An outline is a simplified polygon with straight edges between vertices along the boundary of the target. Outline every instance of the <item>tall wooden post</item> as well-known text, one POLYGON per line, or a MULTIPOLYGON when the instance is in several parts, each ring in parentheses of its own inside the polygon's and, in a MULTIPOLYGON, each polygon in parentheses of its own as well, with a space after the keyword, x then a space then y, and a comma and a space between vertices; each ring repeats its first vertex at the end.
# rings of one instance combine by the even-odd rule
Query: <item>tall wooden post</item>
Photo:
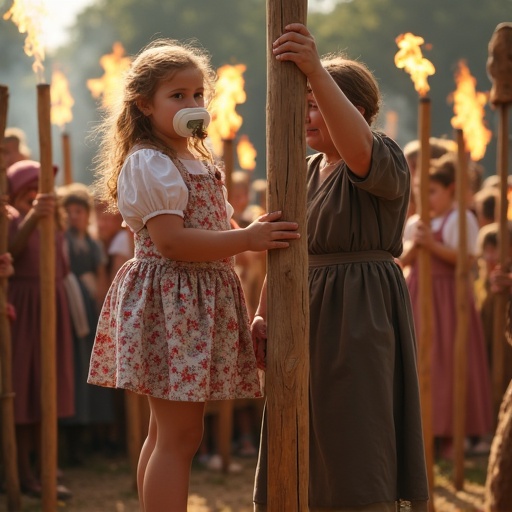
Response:
MULTIPOLYGON (((499 116, 497 171, 500 181, 497 219, 499 225, 498 229, 499 263, 502 269, 506 271, 510 267, 509 248, 509 235, 507 214, 508 208, 508 146, 509 142, 508 117, 508 104, 504 103, 499 105, 499 116)), ((493 408, 496 419, 499 411, 505 388, 505 374, 504 361, 506 340, 505 335, 507 311, 507 305, 509 298, 509 291, 495 294, 495 312, 493 328, 492 366, 493 408)))
POLYGON ((458 209, 459 246, 457 257, 456 274, 456 308, 457 312, 454 354, 453 418, 454 438, 454 461, 453 474, 454 484, 457 490, 462 490, 464 483, 464 451, 467 393, 467 369, 468 359, 467 344, 469 329, 469 310, 468 300, 469 272, 467 242, 466 204, 467 188, 467 172, 468 162, 462 130, 458 129, 456 132, 458 152, 458 160, 456 182, 456 197, 458 209))
POLYGON ((73 176, 71 154, 71 150, 70 137, 67 132, 62 132, 62 147, 63 161, 64 181, 64 185, 68 185, 73 183, 73 176))
POLYGON ((308 510, 309 450, 308 380, 309 308, 307 272, 308 263, 306 227, 306 147, 305 140, 306 78, 292 62, 277 62, 272 54, 272 44, 283 32, 286 25, 292 22, 305 23, 307 12, 307 0, 267 0, 267 143, 268 205, 270 211, 283 211, 283 219, 297 221, 300 227, 301 239, 292 243, 290 249, 268 253, 268 338, 266 386, 267 392, 268 434, 268 512, 304 512, 308 510))
MULTIPOLYGON (((7 499, 7 508, 9 512, 21 510, 21 499, 18 472, 14 412, 12 385, 12 368, 11 335, 9 321, 7 314, 7 299, 8 279, 0 277, 0 360, 1 388, 0 392, 1 406, 2 451, 6 485, 7 499)), ((7 196, 7 186, 6 167, 1 148, 6 126, 8 103, 8 88, 0 84, 0 196, 7 196)), ((0 210, 0 254, 7 252, 8 242, 8 220, 5 212, 0 210)))
MULTIPOLYGON (((499 224, 498 243, 499 261, 502 271, 507 271, 510 264, 508 255, 509 239, 507 213, 508 207, 508 158, 509 136, 509 121, 508 110, 512 102, 512 68, 509 64, 512 51, 512 22, 505 22, 497 25, 488 44, 488 58, 486 64, 487 73, 492 82, 492 86, 489 97, 491 103, 499 112, 499 127, 497 139, 497 174, 500 180, 500 190, 497 213, 497 220, 499 224)), ((497 416, 505 388, 504 357, 505 346, 506 310, 509 292, 496 293, 493 331, 492 364, 493 402, 495 415, 497 416)))
POLYGON ((229 198, 232 192, 232 176, 234 169, 234 144, 233 139, 223 139, 223 158, 225 177, 225 183, 229 198))
MULTIPOLYGON (((434 500, 433 496, 434 478, 433 416, 432 411, 431 371, 433 319, 432 304, 432 274, 430 253, 424 249, 420 249, 418 256, 418 278, 420 319, 418 337, 419 352, 418 359, 418 366, 424 441, 430 499, 429 504, 430 512, 434 511, 434 500)), ((419 101, 419 109, 418 128, 420 144, 419 164, 420 180, 420 218, 424 224, 430 225, 429 196, 428 198, 429 182, 430 155, 431 103, 429 98, 421 97, 419 101)))
MULTIPOLYGON (((57 480, 56 470, 57 466, 57 403, 56 396, 57 392, 56 373, 56 312, 55 303, 56 299, 55 288, 55 222, 53 216, 48 216, 40 220, 40 253, 41 313, 41 398, 42 407, 41 478, 43 491, 42 500, 42 512, 55 512, 57 508, 56 484, 57 480)), ((40 160, 41 166, 39 188, 40 193, 54 193, 54 175, 52 159, 52 146, 50 113, 51 109, 50 88, 49 84, 38 84, 37 89, 40 160)))

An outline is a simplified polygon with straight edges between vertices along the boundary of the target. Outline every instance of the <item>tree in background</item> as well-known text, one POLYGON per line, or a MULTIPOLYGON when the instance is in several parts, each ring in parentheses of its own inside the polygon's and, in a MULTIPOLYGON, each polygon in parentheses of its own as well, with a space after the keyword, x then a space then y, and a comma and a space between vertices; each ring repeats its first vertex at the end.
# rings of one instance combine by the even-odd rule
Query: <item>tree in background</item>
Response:
MULTIPOLYGON (((239 132, 248 135, 258 153, 255 177, 263 177, 265 173, 266 34, 265 0, 175 0, 171 2, 124 0, 100 0, 80 14, 71 32, 72 40, 45 63, 48 69, 52 60, 66 73, 75 102, 73 123, 69 126, 77 179, 88 183, 93 179, 89 168, 96 149, 94 140, 87 138, 100 114, 86 86, 87 79, 102 76, 99 57, 111 52, 114 41, 120 41, 128 54, 136 54, 145 44, 158 37, 198 40, 211 54, 215 66, 240 63, 248 65, 244 74, 247 101, 236 108, 245 120, 239 132)), ((479 91, 491 88, 485 69, 488 41, 495 27, 512 9, 512 0, 488 0, 483 10, 481 0, 433 0, 426 2, 415 0, 338 0, 331 12, 310 12, 308 21, 316 36, 321 53, 343 50, 351 57, 361 59, 375 72, 384 95, 384 115, 388 109, 398 113, 397 141, 403 145, 416 136, 417 112, 417 96, 407 76, 395 67, 393 59, 397 49, 395 38, 401 33, 412 32, 423 37, 431 49, 425 48, 424 55, 436 65, 436 74, 430 79, 432 104, 432 135, 452 137, 452 109, 446 98, 456 88, 453 77, 459 60, 464 58, 476 79, 479 91)), ((23 38, 9 22, 4 22, 0 31, 0 43, 5 50, 0 57, 0 81, 11 87, 9 125, 18 125, 26 131, 33 146, 37 140, 35 84, 30 61, 22 52, 23 38)), ((488 175, 495 172, 494 147, 492 142, 483 163, 488 175)), ((497 116, 489 109, 487 118, 491 129, 495 129, 497 116)), ((54 147, 55 160, 59 158, 60 150, 54 147)))

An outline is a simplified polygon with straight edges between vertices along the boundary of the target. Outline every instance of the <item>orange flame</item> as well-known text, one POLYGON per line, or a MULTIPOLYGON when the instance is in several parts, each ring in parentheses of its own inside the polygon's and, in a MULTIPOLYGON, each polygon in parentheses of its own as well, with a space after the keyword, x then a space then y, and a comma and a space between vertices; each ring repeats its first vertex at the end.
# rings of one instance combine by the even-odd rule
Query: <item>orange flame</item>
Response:
POLYGON ((100 59, 100 65, 105 71, 104 75, 100 78, 91 79, 87 80, 87 86, 91 92, 92 96, 96 99, 102 96, 102 106, 107 107, 112 106, 120 95, 123 84, 123 73, 128 70, 131 64, 131 58, 123 56, 126 54, 124 48, 120 42, 116 42, 113 46, 113 53, 104 55, 100 59))
POLYGON ((72 121, 72 108, 74 104, 74 100, 70 93, 68 81, 65 75, 60 71, 54 70, 52 74, 51 89, 51 122, 59 127, 63 130, 66 124, 72 121))
POLYGON ((456 90, 447 98, 454 103, 454 116, 451 120, 451 123, 454 128, 463 130, 464 141, 472 159, 478 161, 484 157, 487 145, 490 141, 492 137, 492 133, 486 126, 483 120, 484 116, 484 107, 488 99, 488 94, 481 92, 477 92, 475 88, 476 84, 476 80, 471 74, 464 60, 458 62, 458 69, 455 74, 456 90))
POLYGON ((24 51, 27 56, 34 57, 34 62, 32 68, 36 74, 39 83, 44 83, 44 68, 43 63, 45 56, 45 51, 43 43, 43 21, 47 17, 48 13, 41 0, 14 0, 12 6, 3 16, 4 20, 12 19, 13 23, 17 26, 20 33, 26 35, 24 46, 24 51))
POLYGON ((237 145, 237 155, 240 167, 245 170, 252 171, 256 168, 256 164, 255 160, 257 153, 254 147, 250 141, 247 135, 242 135, 237 145))
POLYGON ((214 141, 216 135, 223 139, 233 140, 243 121, 242 117, 235 111, 236 105, 246 102, 246 95, 244 89, 244 81, 242 74, 246 69, 246 65, 239 64, 234 66, 228 65, 223 66, 217 70, 218 77, 215 97, 212 103, 212 122, 209 128, 209 133, 214 141))
POLYGON ((413 35, 409 32, 404 34, 399 35, 395 40, 400 49, 396 54, 394 59, 395 65, 399 68, 403 68, 406 72, 410 74, 416 91, 423 97, 430 89, 427 80, 429 76, 435 74, 435 68, 429 60, 423 57, 420 47, 425 41, 422 37, 413 35))

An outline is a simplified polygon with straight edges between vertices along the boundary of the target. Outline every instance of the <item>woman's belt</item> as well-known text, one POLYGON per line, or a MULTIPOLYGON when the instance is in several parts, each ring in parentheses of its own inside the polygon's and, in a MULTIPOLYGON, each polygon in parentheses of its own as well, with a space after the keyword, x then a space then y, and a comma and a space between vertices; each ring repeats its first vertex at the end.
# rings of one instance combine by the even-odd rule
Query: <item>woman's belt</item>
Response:
POLYGON ((351 252, 341 253, 313 254, 309 254, 308 261, 309 259, 309 267, 318 267, 335 265, 340 264, 379 261, 389 261, 394 262, 394 257, 388 251, 378 250, 370 250, 368 251, 351 252))

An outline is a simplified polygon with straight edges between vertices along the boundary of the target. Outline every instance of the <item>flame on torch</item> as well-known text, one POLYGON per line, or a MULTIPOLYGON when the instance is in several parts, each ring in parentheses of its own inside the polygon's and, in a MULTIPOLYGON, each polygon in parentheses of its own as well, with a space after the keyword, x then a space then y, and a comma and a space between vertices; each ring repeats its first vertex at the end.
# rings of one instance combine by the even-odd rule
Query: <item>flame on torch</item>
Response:
POLYGON ((427 78, 435 73, 435 67, 429 60, 423 57, 420 47, 425 41, 422 37, 413 35, 409 32, 404 34, 399 35, 395 40, 400 49, 396 54, 394 59, 395 65, 399 68, 403 68, 406 72, 410 74, 416 91, 423 97, 430 89, 427 78))
POLYGON ((215 96, 211 106, 212 114, 212 122, 208 130, 215 148, 216 145, 215 140, 217 137, 221 139, 230 140, 234 139, 238 130, 242 124, 243 120, 241 116, 235 110, 237 104, 245 103, 246 99, 246 94, 244 90, 244 83, 243 74, 247 67, 241 63, 237 65, 227 65, 223 66, 217 70, 218 77, 216 85, 215 96))
POLYGON ((463 59, 458 62, 458 69, 455 74, 456 90, 449 96, 448 100, 454 103, 454 117, 450 120, 453 128, 462 130, 466 147, 470 154, 472 160, 477 161, 484 157, 487 145, 490 141, 492 137, 492 133, 486 126, 483 120, 484 116, 484 108, 489 96, 485 93, 476 91, 476 79, 472 76, 466 63, 463 59))
POLYGON ((237 155, 240 167, 245 170, 252 171, 256 168, 256 164, 255 160, 257 153, 254 147, 250 141, 247 135, 242 135, 239 140, 237 147, 237 155))
POLYGON ((100 78, 96 78, 87 80, 87 86, 91 92, 92 96, 96 99, 101 96, 103 108, 112 106, 119 97, 122 90, 123 82, 123 73, 128 70, 131 64, 131 58, 123 56, 126 54, 124 48, 120 42, 116 42, 113 46, 113 53, 104 55, 100 59, 100 64, 104 71, 104 75, 100 78))
POLYGON ((58 126, 63 130, 64 130, 66 124, 70 123, 72 120, 72 108, 74 104, 74 100, 69 91, 68 81, 65 75, 59 70, 54 70, 52 74, 51 87, 51 123, 58 126))
POLYGON ((42 0, 14 0, 12 6, 3 16, 4 20, 12 19, 13 23, 17 26, 20 33, 26 35, 24 46, 24 50, 27 56, 34 57, 34 62, 31 69, 37 74, 38 83, 44 83, 44 69, 43 62, 45 57, 45 53, 43 41, 43 23, 48 14, 45 8, 42 0))

